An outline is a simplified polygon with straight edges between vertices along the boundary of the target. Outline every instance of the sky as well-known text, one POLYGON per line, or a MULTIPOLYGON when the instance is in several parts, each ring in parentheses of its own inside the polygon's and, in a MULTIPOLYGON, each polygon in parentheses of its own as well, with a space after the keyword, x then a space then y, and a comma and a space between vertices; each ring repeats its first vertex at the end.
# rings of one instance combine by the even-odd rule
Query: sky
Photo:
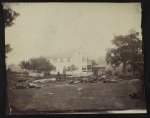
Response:
POLYGON ((65 54, 65 53, 78 48, 86 50, 92 57, 105 57, 106 53, 106 49, 113 47, 111 41, 115 35, 124 35, 129 33, 129 30, 134 29, 141 33, 141 8, 140 3, 16 3, 9 3, 4 6, 10 7, 21 15, 16 18, 14 25, 5 29, 5 40, 6 44, 10 44, 13 49, 11 53, 9 53, 6 61, 7 65, 12 63, 17 64, 21 61, 30 59, 32 57, 46 56, 50 56, 58 54, 65 54))

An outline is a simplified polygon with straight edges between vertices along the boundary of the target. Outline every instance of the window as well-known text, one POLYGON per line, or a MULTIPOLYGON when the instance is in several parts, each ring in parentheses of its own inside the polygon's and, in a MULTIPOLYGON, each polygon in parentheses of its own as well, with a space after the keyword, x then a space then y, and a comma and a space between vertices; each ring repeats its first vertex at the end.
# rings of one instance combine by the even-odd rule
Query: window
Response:
POLYGON ((82 66, 82 70, 86 70, 86 66, 82 66))
POLYGON ((92 65, 87 65, 87 69, 92 69, 92 65))

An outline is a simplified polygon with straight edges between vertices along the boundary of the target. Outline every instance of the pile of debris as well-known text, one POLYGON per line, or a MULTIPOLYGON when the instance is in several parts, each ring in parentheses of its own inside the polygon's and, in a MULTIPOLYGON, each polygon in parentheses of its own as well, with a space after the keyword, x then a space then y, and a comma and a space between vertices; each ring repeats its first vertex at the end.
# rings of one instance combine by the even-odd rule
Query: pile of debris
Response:
POLYGON ((129 95, 129 98, 133 100, 143 99, 141 98, 143 98, 143 94, 138 92, 133 92, 133 93, 129 95))
POLYGON ((55 83, 56 82, 56 78, 52 78, 48 79, 39 79, 32 82, 35 83, 50 83, 48 82, 52 83, 55 83))
POLYGON ((42 88, 42 87, 36 84, 30 83, 16 83, 16 84, 13 89, 22 89, 35 88, 42 88))
POLYGON ((77 84, 81 82, 78 80, 68 80, 67 83, 70 84, 77 84))
POLYGON ((112 76, 113 77, 107 78, 102 82, 105 83, 117 83, 117 78, 112 76))
POLYGON ((85 77, 79 77, 81 78, 72 79, 68 80, 67 83, 72 84, 85 83, 96 83, 98 79, 97 78, 85 77))

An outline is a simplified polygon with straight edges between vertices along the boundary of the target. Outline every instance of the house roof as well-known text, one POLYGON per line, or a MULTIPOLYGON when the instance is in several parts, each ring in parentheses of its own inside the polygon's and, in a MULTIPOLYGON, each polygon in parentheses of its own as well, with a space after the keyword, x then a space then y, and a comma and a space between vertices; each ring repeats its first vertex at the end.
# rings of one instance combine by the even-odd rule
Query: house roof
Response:
POLYGON ((70 58, 76 54, 77 53, 82 53, 82 55, 87 57, 91 58, 91 54, 90 56, 86 51, 81 48, 83 47, 78 47, 80 48, 70 50, 66 52, 63 53, 59 52, 56 53, 46 58, 50 59, 61 58, 70 58))

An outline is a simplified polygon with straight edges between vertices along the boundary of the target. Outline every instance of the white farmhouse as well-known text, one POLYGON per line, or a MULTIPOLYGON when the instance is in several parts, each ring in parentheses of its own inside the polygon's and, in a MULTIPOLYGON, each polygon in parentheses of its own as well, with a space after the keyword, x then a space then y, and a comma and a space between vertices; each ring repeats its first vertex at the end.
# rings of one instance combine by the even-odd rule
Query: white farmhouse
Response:
POLYGON ((64 74, 64 73, 68 75, 84 76, 92 74, 92 60, 89 59, 86 52, 82 51, 77 51, 72 54, 68 56, 58 56, 60 55, 50 58, 50 63, 52 63, 56 68, 55 70, 50 73, 52 74, 58 74, 56 73, 64 74))

